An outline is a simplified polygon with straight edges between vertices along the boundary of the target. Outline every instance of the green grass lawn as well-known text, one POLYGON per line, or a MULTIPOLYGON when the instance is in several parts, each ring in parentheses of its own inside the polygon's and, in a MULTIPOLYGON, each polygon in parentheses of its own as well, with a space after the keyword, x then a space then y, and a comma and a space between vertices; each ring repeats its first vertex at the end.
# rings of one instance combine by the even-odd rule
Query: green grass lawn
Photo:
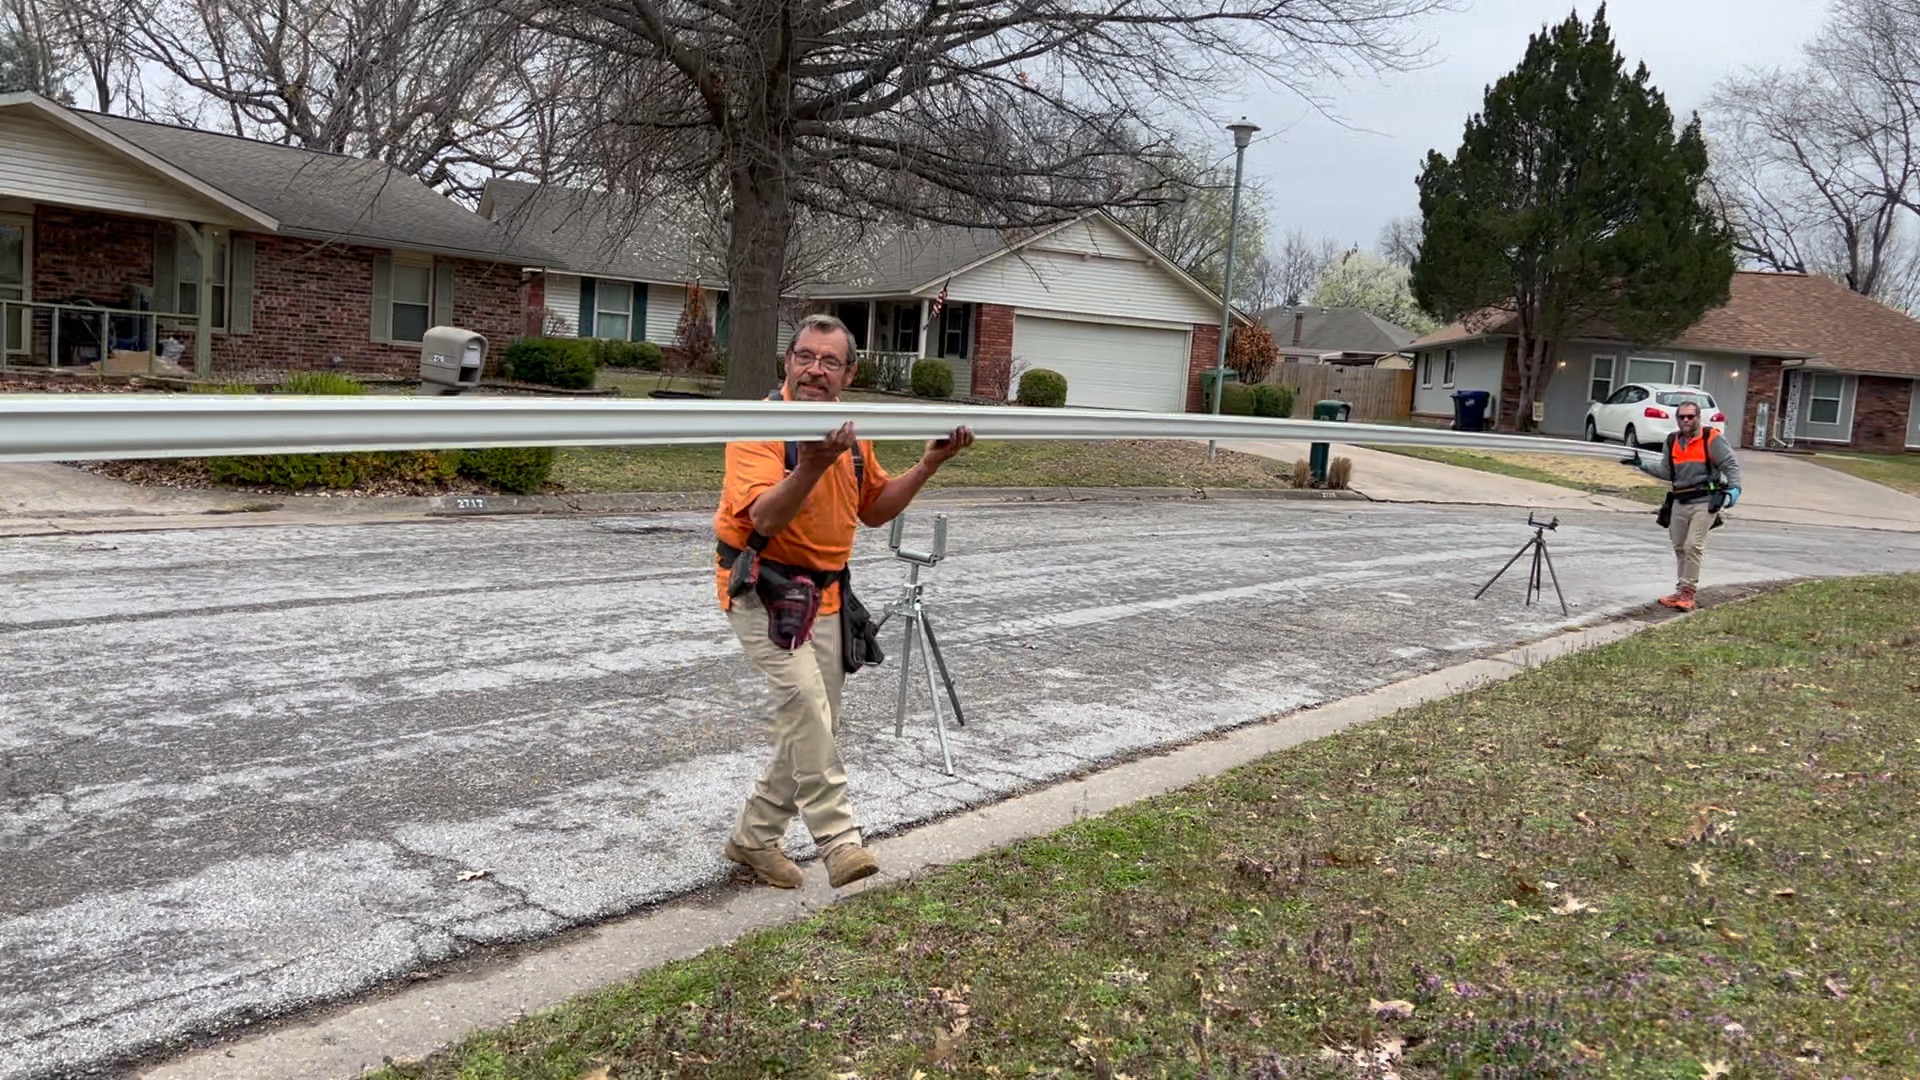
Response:
POLYGON ((1920 454, 1879 455, 1828 453, 1822 452, 1811 458, 1816 463, 1912 495, 1920 496, 1920 454))
POLYGON ((901 884, 866 890, 800 923, 763 931, 381 1074, 387 1078, 1086 1076, 1359 1078, 1355 1053, 1390 1059, 1403 1077, 1913 1077, 1920 1055, 1910 1034, 1920 1010, 1920 725, 1920 576, 1814 583, 1722 608, 1545 666, 1496 687, 1416 708, 1264 759, 1211 780, 901 884))
POLYGON ((1466 451, 1437 447, 1393 446, 1373 446, 1375 450, 1594 493, 1616 496, 1656 505, 1663 501, 1667 486, 1622 468, 1615 471, 1605 463, 1574 455, 1524 454, 1466 451))
MULTIPOLYGON (((942 467, 931 484, 936 487, 1173 487, 1290 488, 1291 466, 1258 456, 1222 452, 1216 463, 1207 463, 1204 445, 1177 441, 1139 442, 981 441, 942 467)), ((637 448, 561 448, 551 478, 569 492, 719 491, 724 469, 724 449, 720 444, 637 448)), ((895 473, 909 469, 923 453, 925 442, 883 441, 876 445, 882 466, 895 473)))

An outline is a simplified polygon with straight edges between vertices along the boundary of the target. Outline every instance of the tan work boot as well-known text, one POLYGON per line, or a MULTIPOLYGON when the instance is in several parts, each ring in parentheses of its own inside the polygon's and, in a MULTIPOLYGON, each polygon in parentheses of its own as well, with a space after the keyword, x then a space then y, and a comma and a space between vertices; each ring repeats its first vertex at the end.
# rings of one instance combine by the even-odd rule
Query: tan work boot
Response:
POLYGON ((724 855, 730 860, 753 870, 760 881, 774 887, 786 889, 798 888, 802 884, 803 874, 799 867, 779 849, 744 849, 730 839, 723 846, 724 855))
POLYGON ((849 843, 841 846, 828 853, 825 859, 831 887, 838 888, 873 875, 878 871, 878 865, 873 856, 862 845, 849 843))

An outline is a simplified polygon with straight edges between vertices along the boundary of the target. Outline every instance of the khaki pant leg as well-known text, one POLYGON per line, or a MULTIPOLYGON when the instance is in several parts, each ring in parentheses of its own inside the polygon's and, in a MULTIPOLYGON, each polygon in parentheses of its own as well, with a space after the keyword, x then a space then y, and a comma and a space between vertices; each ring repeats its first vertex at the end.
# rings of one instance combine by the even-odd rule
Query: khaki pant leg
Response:
POLYGON ((790 652, 775 645, 767 638, 766 613, 756 597, 737 598, 728 619, 751 662, 766 676, 772 702, 770 725, 774 754, 739 813, 732 838, 737 845, 750 848, 778 848, 795 813, 801 816, 822 853, 861 838, 847 796, 847 779, 834 737, 844 676, 839 663, 840 614, 817 618, 812 644, 790 652))
POLYGON ((1702 499, 1691 502, 1675 502, 1670 527, 1670 533, 1676 556, 1678 583, 1683 588, 1697 588, 1705 547, 1712 522, 1708 499, 1702 499))

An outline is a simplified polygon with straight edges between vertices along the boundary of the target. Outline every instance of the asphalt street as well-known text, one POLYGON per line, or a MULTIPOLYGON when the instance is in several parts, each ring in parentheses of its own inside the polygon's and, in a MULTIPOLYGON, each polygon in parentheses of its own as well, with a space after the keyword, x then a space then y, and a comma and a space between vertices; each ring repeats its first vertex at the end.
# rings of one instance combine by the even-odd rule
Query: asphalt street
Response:
MULTIPOLYGON (((481 944, 530 940, 724 880, 719 844, 764 755, 758 686, 714 604, 706 514, 134 533, 0 540, 0 1078, 59 1076, 401 978, 481 944)), ((1637 607, 1672 585, 1666 537, 1645 514, 1565 513, 1549 545, 1574 615, 1523 603, 1524 559, 1480 602, 1470 596, 1529 537, 1524 510, 1239 500, 950 505, 953 557, 928 575, 928 599, 970 721, 950 737, 959 776, 944 776, 920 676, 904 739, 892 735, 899 623, 887 627, 888 665, 850 682, 844 744, 857 809, 872 833, 890 832, 1118 759, 1331 700, 1637 607)), ((1920 535, 1739 522, 1713 534, 1706 585, 1920 567, 1920 535)), ((867 532, 854 567, 859 593, 877 612, 906 578, 878 532, 867 532)), ((924 538, 930 513, 914 510, 911 529, 924 538)), ((789 851, 811 849, 797 827, 789 851)))

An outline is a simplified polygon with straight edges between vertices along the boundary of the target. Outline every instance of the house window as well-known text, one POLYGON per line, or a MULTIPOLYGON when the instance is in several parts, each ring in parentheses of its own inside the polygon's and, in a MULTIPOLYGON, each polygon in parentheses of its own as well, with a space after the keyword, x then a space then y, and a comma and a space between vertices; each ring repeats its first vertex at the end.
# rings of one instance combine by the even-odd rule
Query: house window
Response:
POLYGON ((1589 401, 1606 401, 1613 394, 1613 378, 1617 356, 1608 355, 1594 355, 1591 359, 1589 397, 1589 401))
POLYGON ((1626 381, 1642 383, 1672 383, 1675 372, 1675 364, 1673 360, 1640 358, 1629 358, 1626 381))
MULTIPOLYGON (((228 323, 229 238, 224 232, 207 237, 214 259, 210 277, 211 303, 211 327, 224 330, 228 323)), ((178 314, 197 315, 199 311, 198 285, 200 276, 200 259, 194 245, 183 238, 175 247, 176 299, 178 314)))
POLYGON ((421 343, 430 325, 433 281, 433 267, 430 259, 408 261, 404 256, 396 255, 392 267, 391 341, 395 343, 421 343))
POLYGON ((595 323, 589 336, 617 340, 630 340, 632 327, 632 283, 601 280, 597 283, 595 295, 595 323))
POLYGON ((1422 360, 1422 371, 1421 382, 1422 388, 1431 389, 1433 385, 1432 356, 1431 352, 1423 352, 1421 356, 1422 360))
POLYGON ((1703 362, 1695 361, 1688 361, 1685 366, 1685 373, 1684 384, 1690 386, 1702 386, 1705 378, 1705 367, 1703 362))
POLYGON ((1443 377, 1443 387, 1450 388, 1455 385, 1456 363, 1456 349, 1448 348, 1445 352, 1445 359, 1443 377))
POLYGON ((1837 375, 1817 374, 1811 379, 1809 396, 1808 423, 1813 425, 1836 426, 1840 423, 1844 382, 1843 378, 1837 375))
POLYGON ((943 308, 940 317, 940 356, 957 359, 968 359, 971 355, 971 329, 973 309, 971 304, 950 304, 943 308))

